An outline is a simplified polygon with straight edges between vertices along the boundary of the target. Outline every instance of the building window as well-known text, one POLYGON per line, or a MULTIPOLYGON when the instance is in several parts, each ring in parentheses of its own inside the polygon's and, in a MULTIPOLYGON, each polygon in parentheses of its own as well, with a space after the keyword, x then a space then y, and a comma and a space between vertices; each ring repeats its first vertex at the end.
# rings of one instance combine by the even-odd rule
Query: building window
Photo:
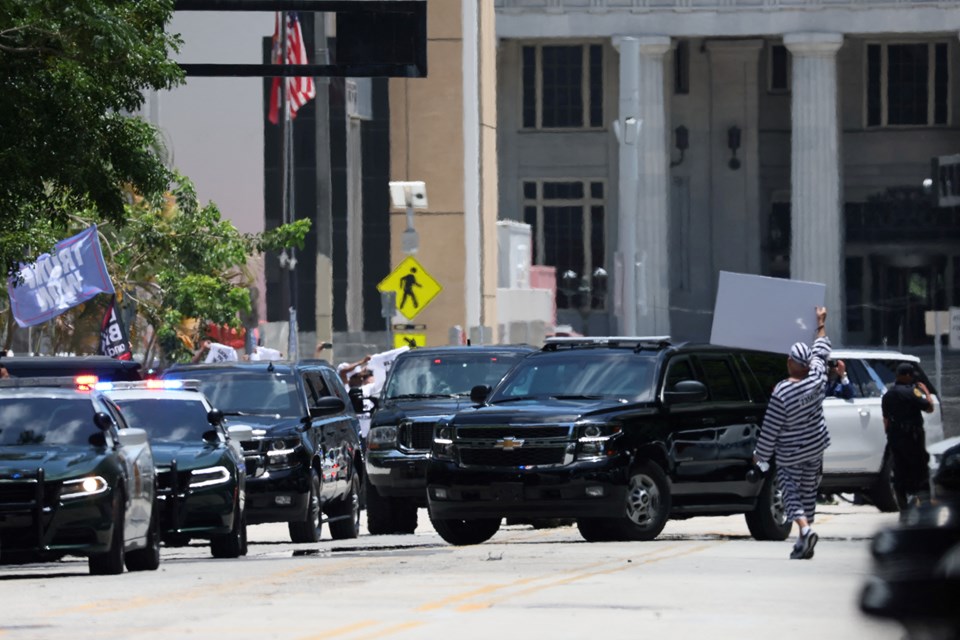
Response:
POLYGON ((866 118, 868 127, 905 126, 927 126, 948 124, 949 76, 948 43, 927 43, 867 44, 867 64, 866 118))
POLYGON ((603 127, 603 45, 531 45, 522 47, 522 119, 524 129, 599 128, 603 127))
POLYGON ((677 44, 674 53, 674 95, 684 95, 689 94, 689 40, 680 40, 677 44))
POLYGON ((522 186, 524 221, 531 226, 533 242, 533 264, 555 266, 557 281, 557 308, 576 309, 605 309, 607 277, 593 277, 598 268, 605 268, 605 185, 603 181, 579 180, 541 180, 537 181, 524 181, 522 186), (591 291, 569 292, 569 281, 562 278, 567 271, 575 272, 578 284, 586 274, 591 291))
POLYGON ((784 93, 790 91, 791 72, 790 70, 791 64, 789 52, 785 46, 780 44, 773 44, 768 49, 768 89, 770 93, 784 93))

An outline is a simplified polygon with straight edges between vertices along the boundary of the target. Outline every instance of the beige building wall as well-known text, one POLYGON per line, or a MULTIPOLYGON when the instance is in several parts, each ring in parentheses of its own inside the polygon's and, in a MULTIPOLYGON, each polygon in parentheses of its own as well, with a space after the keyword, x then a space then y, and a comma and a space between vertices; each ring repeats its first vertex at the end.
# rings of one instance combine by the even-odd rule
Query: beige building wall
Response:
MULTIPOLYGON (((414 226, 418 233, 420 246, 414 257, 443 288, 442 292, 410 323, 426 325, 427 346, 448 345, 450 328, 457 324, 467 329, 466 304, 465 183, 462 4, 454 0, 428 3, 427 77, 416 79, 391 79, 390 86, 391 180, 425 181, 429 208, 415 210, 414 226)), ((483 233, 481 268, 483 284, 481 320, 487 327, 496 327, 496 231, 497 207, 496 110, 496 45, 493 0, 479 0, 480 44, 479 48, 480 142, 480 207, 483 233)), ((406 213, 395 209, 391 215, 391 265, 396 266, 405 256, 401 248, 402 235, 406 225, 406 213)))

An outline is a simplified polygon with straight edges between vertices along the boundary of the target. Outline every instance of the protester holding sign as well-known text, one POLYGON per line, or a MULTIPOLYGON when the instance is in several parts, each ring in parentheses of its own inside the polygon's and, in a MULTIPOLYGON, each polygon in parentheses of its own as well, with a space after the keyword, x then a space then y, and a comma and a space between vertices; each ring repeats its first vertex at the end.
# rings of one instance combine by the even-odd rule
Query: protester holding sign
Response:
POLYGON ((824 421, 823 404, 831 344, 825 333, 826 307, 816 307, 817 328, 816 337, 812 348, 803 342, 797 342, 792 346, 787 360, 788 378, 777 384, 770 398, 754 454, 754 463, 764 474, 769 468, 771 459, 775 457, 777 466, 777 482, 782 493, 788 517, 796 522, 800 533, 790 555, 791 559, 812 559, 818 536, 812 529, 823 464, 823 454, 831 442, 824 421))

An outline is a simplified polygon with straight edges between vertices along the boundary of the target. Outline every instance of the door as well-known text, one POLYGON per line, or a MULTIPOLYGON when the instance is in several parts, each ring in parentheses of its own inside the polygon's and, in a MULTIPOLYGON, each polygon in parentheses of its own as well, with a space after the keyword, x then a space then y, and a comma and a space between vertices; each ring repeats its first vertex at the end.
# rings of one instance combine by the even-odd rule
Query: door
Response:
POLYGON ((853 473, 876 473, 882 465, 885 446, 885 436, 880 405, 882 392, 876 383, 862 360, 853 358, 843 358, 853 390, 853 398, 846 400, 835 397, 825 397, 823 406, 825 421, 832 442, 824 454, 824 472, 828 474, 853 473))
POLYGON ((723 482, 746 483, 746 475, 751 463, 760 424, 761 410, 749 397, 739 369, 730 354, 702 354, 697 357, 709 394, 708 411, 712 416, 717 434, 716 446, 715 467, 708 479, 723 482))
MULTIPOLYGON (((706 401, 674 404, 669 407, 670 433, 668 440, 669 453, 674 463, 674 470, 672 480, 675 484, 695 481, 713 470, 716 462, 718 435, 714 417, 705 412, 706 401)), ((704 381, 695 368, 692 359, 686 356, 672 358, 668 363, 663 386, 664 391, 673 391, 677 383, 687 380, 704 381)))
MULTIPOLYGON (((342 466, 343 462, 338 433, 339 415, 325 415, 312 419, 312 428, 317 440, 317 450, 321 465, 322 474, 321 501, 327 501, 340 495, 343 490, 342 466)), ((317 409, 319 400, 333 395, 319 370, 312 370, 302 373, 302 380, 306 393, 309 409, 317 409)))

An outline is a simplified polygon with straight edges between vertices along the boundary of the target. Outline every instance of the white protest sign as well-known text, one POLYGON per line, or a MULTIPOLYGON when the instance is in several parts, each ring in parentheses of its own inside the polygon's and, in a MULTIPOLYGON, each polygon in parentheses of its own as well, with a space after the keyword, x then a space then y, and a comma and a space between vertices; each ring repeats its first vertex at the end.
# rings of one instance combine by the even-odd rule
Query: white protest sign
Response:
POLYGON ((373 373, 374 381, 371 390, 370 396, 378 396, 396 357, 410 349, 409 347, 405 346, 396 349, 372 355, 366 367, 373 373))
POLYGON ((257 361, 271 361, 282 360, 282 355, 280 351, 275 349, 259 346, 257 346, 254 352, 250 356, 250 360, 257 361))
POLYGON ((238 361, 238 357, 235 349, 226 345, 218 343, 211 343, 208 350, 208 353, 204 361, 206 363, 214 363, 230 361, 238 361))
MULTIPOLYGON (((809 344, 813 341, 817 326, 816 307, 824 305, 826 288, 824 284, 721 271, 719 280, 710 343, 718 345, 787 354, 793 342, 802 342, 809 344)), ((828 308, 827 332, 829 336, 830 318, 828 308)))

